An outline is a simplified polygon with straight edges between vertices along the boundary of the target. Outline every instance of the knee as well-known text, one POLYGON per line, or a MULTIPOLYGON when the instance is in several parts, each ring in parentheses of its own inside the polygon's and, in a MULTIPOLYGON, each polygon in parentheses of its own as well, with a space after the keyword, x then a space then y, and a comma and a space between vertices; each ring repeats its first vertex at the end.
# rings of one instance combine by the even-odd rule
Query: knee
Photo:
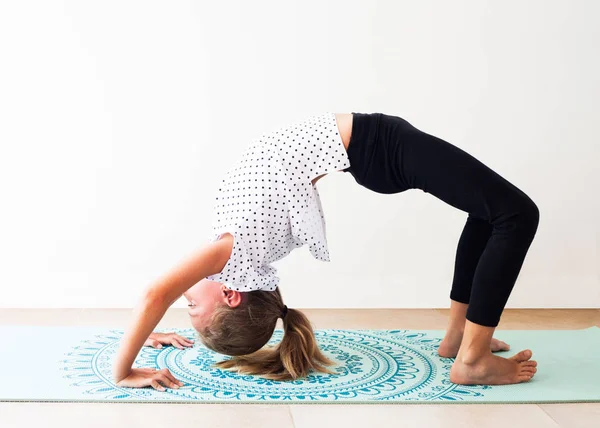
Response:
POLYGON ((525 197, 520 207, 519 214, 519 221, 523 234, 532 239, 537 230, 539 222, 540 215, 538 206, 528 197, 525 197))

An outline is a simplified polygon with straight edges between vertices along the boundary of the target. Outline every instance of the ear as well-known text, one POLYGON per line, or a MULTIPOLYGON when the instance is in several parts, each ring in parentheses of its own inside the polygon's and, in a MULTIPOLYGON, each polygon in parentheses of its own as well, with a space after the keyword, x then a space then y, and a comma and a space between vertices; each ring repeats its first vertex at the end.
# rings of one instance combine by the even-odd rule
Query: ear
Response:
POLYGON ((242 302, 243 297, 241 292, 234 290, 229 289, 226 285, 222 284, 220 288, 221 290, 221 300, 229 306, 234 308, 240 305, 242 302))

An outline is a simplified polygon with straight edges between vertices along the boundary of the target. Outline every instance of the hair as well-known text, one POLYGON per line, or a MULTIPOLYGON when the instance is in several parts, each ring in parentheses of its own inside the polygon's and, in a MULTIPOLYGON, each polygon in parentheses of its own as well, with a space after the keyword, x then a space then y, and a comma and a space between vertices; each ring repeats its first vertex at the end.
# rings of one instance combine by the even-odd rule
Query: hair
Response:
POLYGON ((275 346, 264 347, 271 338, 275 329, 278 318, 282 316, 284 305, 278 288, 273 291, 257 290, 246 292, 241 304, 236 307, 221 304, 215 308, 208 325, 198 332, 201 340, 206 347, 218 353, 234 357, 214 364, 218 368, 231 370, 243 374, 257 375, 269 379, 281 381, 293 380, 307 376, 311 370, 323 373, 336 374, 325 367, 334 363, 323 354, 318 347, 310 321, 301 311, 289 307, 283 319, 283 339, 275 346))

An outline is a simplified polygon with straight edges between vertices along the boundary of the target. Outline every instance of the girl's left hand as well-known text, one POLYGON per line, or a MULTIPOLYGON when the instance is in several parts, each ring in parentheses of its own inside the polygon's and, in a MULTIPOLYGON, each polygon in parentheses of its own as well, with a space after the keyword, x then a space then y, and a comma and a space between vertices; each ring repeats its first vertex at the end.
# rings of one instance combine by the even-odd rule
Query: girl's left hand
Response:
POLYGON ((151 333, 147 340, 145 341, 144 346, 150 346, 161 350, 163 344, 166 345, 172 345, 179 349, 184 349, 184 347, 193 347, 194 341, 181 336, 174 333, 151 333))

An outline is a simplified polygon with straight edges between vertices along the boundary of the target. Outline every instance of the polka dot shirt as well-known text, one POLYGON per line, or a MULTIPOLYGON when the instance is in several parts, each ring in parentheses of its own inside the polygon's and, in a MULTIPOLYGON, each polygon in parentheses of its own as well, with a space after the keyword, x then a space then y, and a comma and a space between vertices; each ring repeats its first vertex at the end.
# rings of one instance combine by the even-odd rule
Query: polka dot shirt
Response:
POLYGON ((234 236, 231 257, 221 272, 206 278, 225 284, 228 288, 239 291, 266 290, 275 290, 279 282, 275 269, 271 264, 287 255, 294 249, 306 244, 314 258, 324 261, 329 261, 326 237, 325 221, 318 191, 311 181, 320 175, 349 168, 350 163, 338 129, 334 112, 311 116, 299 122, 265 134, 253 140, 237 161, 226 174, 219 189, 215 207, 211 241, 218 240, 225 232, 234 236))

